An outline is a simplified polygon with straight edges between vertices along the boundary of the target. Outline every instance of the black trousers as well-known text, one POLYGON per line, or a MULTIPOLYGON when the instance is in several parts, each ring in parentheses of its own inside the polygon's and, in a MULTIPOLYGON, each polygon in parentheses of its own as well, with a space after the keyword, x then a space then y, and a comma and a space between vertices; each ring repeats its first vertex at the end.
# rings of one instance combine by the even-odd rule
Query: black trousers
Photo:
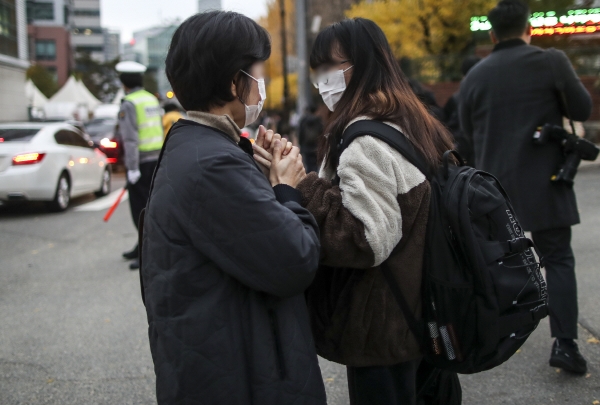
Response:
POLYGON ((350 405, 416 405, 416 382, 417 370, 421 360, 417 360, 390 366, 356 367, 347 366, 347 373, 350 401, 350 405))
POLYGON ((577 290, 575 270, 575 260, 571 245, 572 232, 570 227, 542 231, 532 232, 533 239, 545 261, 546 277, 549 298, 551 335, 556 338, 577 339, 578 307, 577 290))
POLYGON ((149 198, 151 182, 154 171, 158 161, 153 161, 140 164, 139 169, 141 173, 140 179, 134 184, 129 184, 128 187, 130 207, 133 221, 136 228, 138 228, 141 211, 145 208, 148 198, 149 198))

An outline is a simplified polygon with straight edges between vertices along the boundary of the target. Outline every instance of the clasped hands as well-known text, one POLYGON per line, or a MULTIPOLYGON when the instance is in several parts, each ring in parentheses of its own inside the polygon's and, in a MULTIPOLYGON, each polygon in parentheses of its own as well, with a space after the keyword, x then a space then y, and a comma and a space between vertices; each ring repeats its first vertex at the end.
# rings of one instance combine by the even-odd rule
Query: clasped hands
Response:
POLYGON ((279 184, 285 184, 295 188, 306 177, 306 173, 300 153, 300 149, 284 138, 261 125, 259 129, 256 141, 253 144, 254 154, 254 158, 259 164, 273 187, 279 184))

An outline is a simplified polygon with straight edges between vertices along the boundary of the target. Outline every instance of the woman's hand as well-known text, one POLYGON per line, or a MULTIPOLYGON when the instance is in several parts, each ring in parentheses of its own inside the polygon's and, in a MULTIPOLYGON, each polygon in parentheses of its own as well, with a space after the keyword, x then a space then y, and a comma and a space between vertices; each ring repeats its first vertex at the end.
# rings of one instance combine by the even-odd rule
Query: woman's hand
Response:
POLYGON ((275 140, 272 156, 272 160, 270 162, 270 174, 269 179, 273 187, 279 184, 285 184, 295 188, 306 176, 306 174, 299 148, 297 147, 292 147, 288 155, 284 157, 283 153, 287 146, 280 140, 275 140))

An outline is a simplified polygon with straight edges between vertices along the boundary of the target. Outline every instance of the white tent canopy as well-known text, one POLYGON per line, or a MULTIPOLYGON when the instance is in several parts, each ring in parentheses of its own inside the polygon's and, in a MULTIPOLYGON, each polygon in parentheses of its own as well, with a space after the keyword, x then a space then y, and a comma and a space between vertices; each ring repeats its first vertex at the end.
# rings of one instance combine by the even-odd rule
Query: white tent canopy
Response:
POLYGON ((84 82, 78 81, 77 84, 80 90, 81 95, 87 100, 87 107, 91 110, 92 110, 96 107, 102 104, 102 102, 95 97, 83 83, 84 82))
POLYGON ((25 85, 25 93, 29 103, 29 107, 40 108, 45 106, 48 102, 48 98, 44 96, 44 95, 34 84, 30 78, 25 85))
POLYGON ((87 119, 87 112, 91 111, 102 103, 92 95, 83 83, 79 82, 75 77, 71 76, 64 85, 49 101, 44 107, 47 117, 52 118, 64 118, 87 119))
POLYGON ((73 102, 84 105, 91 110, 102 103, 92 95, 83 83, 79 82, 75 77, 71 76, 64 85, 54 96, 50 98, 50 102, 73 102))

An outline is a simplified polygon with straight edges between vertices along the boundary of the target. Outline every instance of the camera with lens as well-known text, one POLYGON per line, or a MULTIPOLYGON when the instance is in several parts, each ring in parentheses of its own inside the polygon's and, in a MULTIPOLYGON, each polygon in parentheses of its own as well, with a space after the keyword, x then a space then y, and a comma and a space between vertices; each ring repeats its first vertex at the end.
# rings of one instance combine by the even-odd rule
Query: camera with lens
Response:
POLYGON ((552 142, 556 142, 560 144, 566 157, 564 163, 556 174, 551 177, 551 182, 563 182, 573 186, 574 178, 577 173, 578 168, 582 160, 593 161, 598 157, 600 150, 596 145, 589 141, 578 137, 577 135, 567 132, 563 127, 550 124, 546 124, 538 129, 533 138, 535 144, 543 145, 552 142))

